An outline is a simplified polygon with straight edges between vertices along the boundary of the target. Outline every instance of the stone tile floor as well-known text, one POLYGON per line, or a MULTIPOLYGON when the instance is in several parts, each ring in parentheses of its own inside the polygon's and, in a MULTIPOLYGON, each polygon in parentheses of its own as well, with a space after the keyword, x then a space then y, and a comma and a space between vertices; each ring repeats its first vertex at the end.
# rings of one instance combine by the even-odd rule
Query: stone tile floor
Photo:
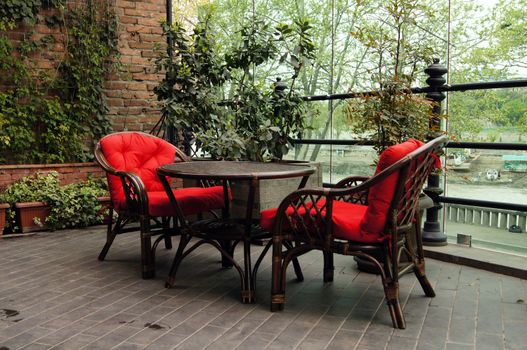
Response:
MULTIPOLYGON (((86 229, 44 233, 22 238, 0 239, 0 349, 292 349, 525 349, 527 345, 527 281, 467 267, 427 259, 427 271, 438 296, 432 299, 425 297, 412 274, 401 280, 402 296, 407 323, 405 331, 392 329, 379 277, 358 271, 351 257, 336 257, 335 283, 322 284, 320 253, 312 252, 301 258, 306 281, 297 284, 290 272, 285 312, 269 313, 270 270, 268 257, 258 277, 256 304, 243 305, 239 298, 239 280, 235 270, 220 270, 219 254, 212 247, 203 246, 185 260, 180 271, 176 288, 164 289, 164 280, 174 252, 159 248, 158 253, 158 278, 142 281, 139 270, 139 241, 134 233, 118 237, 104 262, 96 259, 105 239, 104 226, 86 229)), ((254 256, 258 254, 262 247, 254 246, 254 256)))

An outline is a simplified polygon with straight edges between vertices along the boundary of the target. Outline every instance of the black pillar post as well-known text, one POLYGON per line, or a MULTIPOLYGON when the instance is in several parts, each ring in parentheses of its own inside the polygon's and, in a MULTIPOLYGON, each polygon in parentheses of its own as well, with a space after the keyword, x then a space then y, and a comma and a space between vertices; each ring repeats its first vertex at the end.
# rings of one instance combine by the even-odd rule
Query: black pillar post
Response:
POLYGON ((274 114, 275 118, 280 116, 280 109, 279 105, 276 104, 277 100, 284 96, 287 85, 283 82, 282 82, 280 77, 276 77, 276 81, 274 84, 274 95, 275 93, 274 100, 275 98, 274 114))
MULTIPOLYGON (((423 245, 440 246, 447 244, 447 237, 443 231, 439 219, 439 211, 443 206, 438 202, 438 198, 443 192, 440 186, 440 176, 437 174, 433 174, 428 177, 427 187, 423 191, 434 201, 434 206, 426 210, 426 220, 423 228, 422 235, 423 245)), ((447 83, 443 76, 449 71, 444 66, 439 63, 439 59, 434 59, 432 64, 425 69, 425 73, 430 77, 426 81, 432 91, 426 94, 426 98, 434 102, 433 109, 433 115, 429 123, 430 133, 427 138, 432 139, 441 135, 441 103, 447 96, 437 88, 447 83)))
MULTIPOLYGON (((176 138, 176 131, 173 125, 167 116, 165 115, 164 121, 165 125, 165 139, 169 142, 175 145, 177 141, 176 138)), ((166 0, 166 20, 168 25, 171 26, 173 22, 172 0, 166 0)), ((169 34, 167 37, 167 52, 171 60, 173 53, 173 42, 172 38, 169 34)))

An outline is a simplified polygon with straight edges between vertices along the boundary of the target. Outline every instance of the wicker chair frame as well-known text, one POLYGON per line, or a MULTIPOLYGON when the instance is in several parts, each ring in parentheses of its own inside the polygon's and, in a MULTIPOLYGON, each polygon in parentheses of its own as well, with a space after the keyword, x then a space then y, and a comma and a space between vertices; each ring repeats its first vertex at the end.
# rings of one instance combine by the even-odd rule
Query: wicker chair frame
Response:
MULTIPOLYGON (((127 203, 127 210, 117 210, 111 203, 110 210, 110 220, 107 226, 107 235, 106 242, 98 257, 99 260, 104 260, 116 236, 120 234, 135 231, 140 231, 142 276, 145 279, 155 277, 155 252, 157 247, 161 240, 164 240, 166 249, 172 249, 171 236, 179 233, 178 223, 174 220, 172 227, 170 226, 171 217, 154 217, 149 215, 147 191, 143 182, 137 174, 116 169, 111 166, 106 159, 99 142, 95 147, 94 154, 96 160, 107 173, 119 177, 121 181, 127 203), (139 226, 136 225, 125 227, 129 222, 138 222, 139 226), (117 217, 114 222, 113 214, 115 210, 117 217), (154 236, 158 236, 152 244, 152 242, 154 236)), ((175 153, 175 157, 174 161, 187 162, 191 159, 175 146, 171 145, 174 149, 175 153)), ((146 137, 156 138, 156 136, 140 132, 134 132, 146 137)), ((131 132, 119 132, 114 134, 126 134, 131 132)))
POLYGON ((428 177, 436 168, 437 156, 449 139, 445 136, 441 136, 425 144, 382 171, 372 177, 349 177, 340 181, 335 188, 313 189, 301 189, 290 194, 280 203, 275 220, 272 242, 272 270, 271 311, 283 310, 285 301, 286 269, 292 260, 312 250, 322 250, 324 257, 324 282, 333 281, 333 253, 359 257, 373 264, 380 275, 391 318, 394 328, 405 328, 405 320, 399 300, 399 277, 412 269, 427 297, 434 297, 435 293, 425 274, 425 267, 420 224, 419 196, 428 177), (369 190, 395 172, 399 173, 394 195, 390 206, 384 231, 385 239, 379 243, 365 243, 336 239, 333 234, 333 202, 338 201, 367 205, 369 190), (411 242, 410 235, 415 235, 415 247, 411 242), (406 262, 401 259, 402 253, 407 257, 406 262), (325 204, 315 206, 317 202, 325 204), (291 243, 284 246, 284 242, 291 243))

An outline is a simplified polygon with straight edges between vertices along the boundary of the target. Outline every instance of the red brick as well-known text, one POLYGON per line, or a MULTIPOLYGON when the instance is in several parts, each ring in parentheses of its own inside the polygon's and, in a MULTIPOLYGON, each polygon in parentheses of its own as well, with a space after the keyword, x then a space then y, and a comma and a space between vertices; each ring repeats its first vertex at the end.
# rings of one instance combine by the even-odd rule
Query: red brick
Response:
POLYGON ((119 17, 119 21, 120 23, 129 24, 136 24, 138 23, 138 19, 136 17, 126 16, 121 16, 119 17))
MULTIPOLYGON (((159 56, 158 52, 151 50, 145 50, 141 52, 142 57, 147 58, 150 60, 159 56)), ((153 60, 152 63, 153 65, 153 60)))
POLYGON ((127 63, 129 59, 128 56, 132 57, 140 54, 141 51, 136 49, 131 49, 128 47, 124 48, 119 48, 119 52, 121 53, 121 62, 126 64, 127 63))
POLYGON ((151 33, 154 34, 163 34, 163 31, 161 27, 154 27, 152 28, 151 29, 151 33))
POLYGON ((41 69, 51 69, 55 68, 55 64, 53 62, 44 60, 40 60, 36 62, 36 66, 41 69))
POLYGON ((138 23, 139 25, 154 26, 160 26, 161 21, 164 19, 159 17, 153 18, 139 17, 138 19, 138 23))
POLYGON ((150 65, 150 63, 149 59, 142 57, 132 57, 131 59, 131 63, 133 64, 146 65, 150 65))
POLYGON ((142 3, 138 2, 135 7, 139 10, 143 10, 151 12, 157 12, 161 15, 165 15, 166 8, 163 5, 151 3, 142 3))
POLYGON ((134 91, 143 91, 147 89, 147 85, 143 83, 139 82, 131 82, 129 83, 128 84, 128 89, 134 91))
POLYGON ((125 8, 136 8, 136 1, 131 1, 117 0, 116 3, 116 7, 125 8))
POLYGON ((134 100, 127 101, 124 103, 128 106, 149 106, 155 101, 144 100, 132 99, 134 100))
POLYGON ((152 17, 152 15, 151 13, 147 11, 137 10, 138 9, 125 8, 124 11, 125 15, 129 16, 140 17, 152 17))
POLYGON ((127 32, 132 33, 151 33, 151 29, 147 26, 139 25, 134 25, 132 26, 128 26, 126 29, 127 32))
POLYGON ((145 49, 152 50, 154 46, 155 45, 151 42, 130 42, 129 45, 130 48, 135 49, 145 49))
POLYGON ((157 81, 161 80, 163 76, 161 75, 153 74, 137 73, 136 73, 132 75, 132 77, 133 79, 139 81, 157 81))
POLYGON ((123 82, 108 82, 105 84, 105 88, 108 89, 118 89, 116 90, 126 89, 128 84, 129 83, 123 82))
POLYGON ((123 106, 123 99, 119 98, 106 98, 108 106, 119 106, 117 107, 123 106))

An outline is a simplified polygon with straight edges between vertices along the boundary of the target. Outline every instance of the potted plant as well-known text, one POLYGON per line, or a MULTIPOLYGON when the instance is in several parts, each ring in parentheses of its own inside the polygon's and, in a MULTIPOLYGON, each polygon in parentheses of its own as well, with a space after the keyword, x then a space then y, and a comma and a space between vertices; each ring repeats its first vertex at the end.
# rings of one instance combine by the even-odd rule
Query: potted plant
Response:
POLYGON ((10 207, 9 204, 3 202, 2 196, 0 196, 0 235, 2 235, 6 224, 6 213, 8 208, 10 207))
POLYGON ((161 51, 156 62, 156 70, 166 72, 165 77, 154 90, 162 104, 164 122, 184 132, 191 144, 214 159, 245 160, 263 161, 282 158, 291 147, 291 137, 302 133, 305 128, 306 105, 295 89, 295 83, 302 69, 314 56, 315 47, 310 37, 311 26, 307 20, 299 20, 291 24, 279 24, 274 27, 262 20, 252 19, 236 33, 233 46, 221 53, 214 41, 212 13, 208 13, 195 26, 191 35, 187 35, 187 31, 181 23, 175 22, 172 27, 163 23, 163 31, 173 45, 171 52, 161 51), (285 81, 278 79, 270 86, 266 81, 266 73, 271 65, 279 63, 283 68, 285 81))
POLYGON ((14 232, 17 231, 24 233, 47 229, 44 225, 46 218, 50 212, 50 207, 46 202, 50 193, 52 193, 59 186, 58 179, 58 174, 53 173, 38 175, 25 177, 7 187, 3 195, 5 201, 9 203, 10 207, 7 211, 7 225, 10 231, 14 232))
POLYGON ((11 232, 20 232, 24 233, 47 229, 52 230, 70 227, 80 227, 102 222, 103 216, 101 203, 107 193, 102 181, 90 179, 82 183, 60 186, 57 172, 44 173, 26 177, 8 186, 3 194, 4 200, 9 203, 7 224, 11 232))
MULTIPOLYGON (((212 16, 209 12, 194 26, 192 34, 188 35, 182 23, 175 22, 173 26, 163 25, 163 31, 173 44, 172 52, 161 51, 156 62, 157 71, 166 71, 165 77, 154 90, 162 104, 164 122, 172 125, 186 137, 192 148, 213 159, 266 161, 279 160, 292 148, 291 138, 301 134, 306 128, 307 105, 295 89, 295 83, 302 69, 314 56, 315 47, 310 37, 311 26, 307 20, 299 20, 291 24, 280 24, 273 26, 264 21, 253 18, 235 34, 234 45, 221 53, 214 41, 212 16), (270 85, 266 83, 261 72, 267 72, 270 66, 277 63, 282 64, 284 81, 278 79, 270 85)), ((283 195, 297 188, 298 180, 273 181, 273 190, 267 190, 262 182, 257 191, 255 214, 259 214, 259 210, 278 205, 283 195), (281 187, 277 190, 277 182, 285 182, 290 184, 281 187)), ((233 183, 233 215, 244 215, 244 203, 247 197, 248 185, 233 183)), ((311 185, 321 185, 321 177, 315 176, 311 185)))

